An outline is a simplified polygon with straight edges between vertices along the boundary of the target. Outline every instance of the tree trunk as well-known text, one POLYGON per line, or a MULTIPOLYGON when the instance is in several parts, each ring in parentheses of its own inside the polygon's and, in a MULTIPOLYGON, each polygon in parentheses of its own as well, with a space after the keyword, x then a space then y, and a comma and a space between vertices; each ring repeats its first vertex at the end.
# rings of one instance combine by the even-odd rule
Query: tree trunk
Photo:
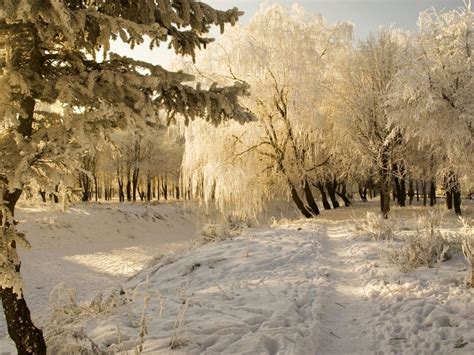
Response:
POLYGON ((293 186, 291 186, 291 192, 292 198, 297 207, 302 214, 307 218, 312 218, 313 216, 307 209, 304 204, 304 203, 299 196, 297 191, 295 187, 293 186))
POLYGON ((453 197, 453 204, 456 215, 461 216, 462 214, 461 206, 462 202, 461 193, 461 186, 459 181, 456 175, 453 172, 452 177, 453 181, 452 185, 452 189, 451 189, 453 197))
POLYGON ((422 184, 422 190, 423 202, 423 206, 427 206, 427 194, 426 185, 426 181, 423 181, 422 184))
POLYGON ((418 203, 420 200, 420 196, 419 185, 418 181, 416 181, 416 198, 418 203))
POLYGON ((414 187, 413 180, 409 180, 409 188, 408 192, 409 200, 409 205, 412 205, 415 193, 414 191, 414 187))
POLYGON ((384 219, 388 219, 390 210, 390 195, 391 179, 391 175, 389 161, 389 153, 385 148, 382 154, 382 166, 380 172, 380 196, 381 212, 384 219))
POLYGON ((340 193, 336 188, 336 192, 338 196, 340 196, 343 201, 345 205, 345 207, 349 207, 353 204, 352 203, 348 195, 347 194, 346 185, 347 184, 343 183, 341 185, 341 189, 340 193))
POLYGON ((150 176, 148 176, 147 179, 147 189, 146 198, 149 203, 152 199, 152 180, 150 176))
POLYGON ((436 183, 434 179, 431 179, 430 186, 430 206, 434 206, 435 205, 437 201, 436 200, 436 183))
POLYGON ((309 206, 309 207, 310 212, 315 216, 319 216, 320 212, 319 208, 314 198, 310 185, 306 179, 304 182, 304 191, 306 200, 309 206))
POLYGON ((167 177, 163 178, 162 179, 162 188, 163 196, 165 200, 168 200, 168 186, 167 177))
POLYGON ((130 201, 132 200, 132 191, 130 175, 130 170, 131 169, 127 168, 127 180, 126 187, 127 201, 131 202, 130 201))
POLYGON ((134 202, 137 200, 137 192, 139 176, 139 168, 134 167, 136 168, 133 169, 132 182, 132 198, 134 202))
POLYGON ((334 209, 336 209, 340 207, 336 197, 336 192, 335 190, 336 186, 335 182, 331 181, 330 182, 326 182, 326 188, 334 209))
POLYGON ((93 177, 94 181, 94 188, 95 202, 97 202, 99 197, 99 184, 98 177, 95 173, 93 177))
POLYGON ((175 188, 176 198, 178 201, 180 198, 180 188, 178 184, 175 188))
MULTIPOLYGON (((30 354, 41 355, 46 354, 46 345, 42 331, 33 324, 31 318, 29 309, 24 298, 17 295, 12 288, 0 288, 0 293, 9 335, 14 342, 17 348, 18 354, 30 354)), ((17 189, 13 193, 5 192, 3 197, 5 206, 13 216, 16 203, 21 195, 22 191, 17 189)), ((3 228, 14 222, 6 220, 5 226, 0 226, 3 228)), ((18 265, 15 270, 20 273, 20 265, 18 265)), ((13 249, 16 246, 12 245, 13 249)))
POLYGON ((323 206, 325 210, 331 210, 331 206, 327 198, 327 195, 325 191, 324 186, 322 183, 317 183, 319 184, 315 185, 319 190, 321 195, 322 203, 323 201, 323 206))
POLYGON ((57 185, 59 184, 55 185, 55 191, 52 196, 53 198, 54 203, 59 203, 59 185, 57 185))
POLYGON ((43 203, 46 203, 47 202, 46 197, 46 191, 41 189, 40 191, 39 189, 39 193, 41 197, 43 203))
POLYGON ((390 190, 388 186, 384 188, 381 188, 380 193, 381 212, 384 219, 388 219, 389 214, 390 210, 390 190))
POLYGON ((397 202, 399 206, 404 207, 406 204, 406 192, 405 181, 402 179, 397 178, 399 177, 395 177, 394 182, 395 180, 395 188, 396 190, 395 195, 397 202))
POLYGON ((362 202, 366 202, 368 201, 367 194, 367 189, 366 187, 359 184, 358 190, 359 192, 360 197, 362 202))
POLYGON ((453 194, 453 202, 454 208, 456 215, 461 216, 462 214, 461 206, 462 202, 461 196, 461 192, 460 190, 456 190, 453 194))

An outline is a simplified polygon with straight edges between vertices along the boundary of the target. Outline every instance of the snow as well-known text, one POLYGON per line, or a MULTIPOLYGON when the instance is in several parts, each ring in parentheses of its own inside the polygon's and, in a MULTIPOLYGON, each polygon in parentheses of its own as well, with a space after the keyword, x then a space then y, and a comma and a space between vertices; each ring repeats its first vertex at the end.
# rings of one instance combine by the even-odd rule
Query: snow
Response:
MULTIPOLYGON (((215 230, 229 236, 225 240, 203 245, 182 243, 194 237, 199 218, 177 205, 146 206, 140 205, 79 205, 65 213, 49 208, 22 208, 17 215, 30 221, 23 225, 33 243, 33 249, 23 256, 27 299, 38 323, 44 327, 50 351, 76 353, 93 345, 113 353, 126 353, 143 346, 143 353, 209 354, 224 353, 255 354, 342 354, 395 353, 399 354, 470 353, 474 352, 474 292, 463 284, 468 269, 460 254, 434 268, 421 267, 404 274, 387 261, 386 252, 404 244, 403 236, 416 231, 416 216, 427 211, 419 207, 394 208, 395 239, 376 242, 360 227, 366 212, 376 207, 371 203, 355 208, 326 212, 324 218, 309 220, 281 220, 270 227, 246 228, 227 226, 215 230)), ((461 224, 446 211, 443 215, 442 232, 453 235, 460 231, 461 224)), ((0 350, 13 352, 11 345, 4 340, 0 345, 0 350)))
MULTIPOLYGON (((77 301, 90 300, 100 291, 107 291, 135 274, 155 258, 183 248, 185 243, 193 238, 199 219, 197 215, 181 205, 169 204, 154 205, 108 204, 79 204, 70 208, 64 213, 56 205, 18 207, 15 217, 20 221, 19 230, 25 233, 32 246, 31 250, 20 250, 22 261, 22 273, 25 285, 25 297, 37 324, 44 325, 47 321, 49 309, 48 301, 49 295, 56 284, 63 282, 68 287, 76 290, 77 301)), ((0 322, 0 337, 4 339, 6 332, 5 322, 1 311, 0 322)), ((4 343, 0 342, 0 354, 3 350, 4 343)))

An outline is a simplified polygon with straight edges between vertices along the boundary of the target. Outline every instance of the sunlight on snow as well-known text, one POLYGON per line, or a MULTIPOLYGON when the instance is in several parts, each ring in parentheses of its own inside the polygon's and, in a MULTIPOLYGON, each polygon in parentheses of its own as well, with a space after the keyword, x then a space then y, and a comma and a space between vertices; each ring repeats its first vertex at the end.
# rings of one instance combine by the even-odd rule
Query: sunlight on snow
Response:
POLYGON ((138 247, 131 247, 122 249, 112 250, 108 252, 99 252, 91 254, 76 255, 63 257, 65 260, 82 265, 101 273, 105 273, 114 276, 132 276, 143 268, 148 262, 154 258, 153 253, 148 253, 144 250, 138 247))

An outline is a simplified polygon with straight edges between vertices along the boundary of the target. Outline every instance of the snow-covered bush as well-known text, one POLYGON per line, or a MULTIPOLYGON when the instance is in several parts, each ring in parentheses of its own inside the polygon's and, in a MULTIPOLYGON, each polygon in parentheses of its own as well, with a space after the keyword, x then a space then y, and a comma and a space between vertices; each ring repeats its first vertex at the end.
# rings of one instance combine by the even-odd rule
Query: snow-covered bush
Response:
POLYGON ((407 244, 401 248, 396 248, 388 253, 389 261, 396 265, 403 272, 408 272, 420 266, 425 265, 432 267, 437 263, 447 260, 449 258, 448 251, 456 244, 441 233, 439 227, 442 220, 441 212, 431 209, 427 215, 419 219, 417 229, 415 235, 410 235, 407 240, 407 244))
POLYGON ((45 329, 45 339, 50 353, 78 354, 107 354, 108 352, 102 351, 84 331, 81 327, 74 326, 78 323, 78 319, 87 319, 101 313, 110 311, 128 303, 131 299, 124 290, 112 292, 109 296, 105 297, 100 293, 96 296, 90 304, 79 304, 76 300, 76 293, 75 289, 66 287, 63 282, 54 287, 49 296, 49 306, 51 310, 51 316, 45 329))
POLYGON ((466 219, 461 218, 461 222, 463 223, 463 228, 460 237, 460 243, 463 254, 466 260, 471 267, 471 274, 469 279, 468 277, 467 283, 472 287, 474 287, 474 232, 472 227, 466 219))
POLYGON ((369 235, 373 239, 377 241, 385 240, 389 240, 393 238, 394 235, 393 228, 394 230, 393 221, 389 219, 385 219, 380 215, 372 212, 368 212, 365 219, 363 219, 361 223, 356 223, 356 229, 361 231, 369 235))
POLYGON ((232 238, 233 235, 228 225, 226 224, 206 224, 203 228, 196 233, 196 237, 192 243, 191 248, 195 248, 206 244, 218 242, 228 239, 232 238))

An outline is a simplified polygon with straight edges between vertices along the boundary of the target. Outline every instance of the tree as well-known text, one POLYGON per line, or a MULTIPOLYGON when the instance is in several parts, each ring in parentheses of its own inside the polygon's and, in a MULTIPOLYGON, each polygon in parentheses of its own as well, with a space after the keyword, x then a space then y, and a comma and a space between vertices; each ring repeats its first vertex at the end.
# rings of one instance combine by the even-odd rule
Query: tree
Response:
POLYGON ((250 83, 252 96, 246 102, 259 119, 245 130, 235 124, 219 127, 220 133, 214 140, 205 133, 205 129, 197 131, 192 126, 186 140, 186 149, 183 167, 186 181, 191 181, 193 191, 199 198, 201 186, 205 186, 202 197, 211 199, 223 208, 225 202, 232 203, 236 210, 249 209, 255 212, 264 207, 267 199, 290 197, 302 215, 309 218, 319 214, 319 208, 314 197, 313 184, 322 166, 328 162, 331 155, 329 140, 328 117, 324 108, 328 95, 328 74, 332 69, 332 63, 342 49, 349 46, 352 34, 352 26, 346 22, 329 26, 321 16, 308 13, 296 4, 290 10, 278 4, 261 8, 245 28, 229 32, 209 51, 203 54, 196 72, 211 81, 224 82, 238 78, 250 83), (211 144, 215 148, 204 152, 198 146, 211 144), (216 167, 226 167, 226 173, 216 173, 216 167), (243 170, 251 176, 242 179, 243 170), (219 74, 210 76, 209 72, 219 74), (196 152, 202 153, 198 158, 196 152))
POLYGON ((398 71, 404 64, 405 53, 403 36, 397 34, 388 30, 382 30, 376 35, 371 35, 367 40, 363 42, 347 56, 342 58, 340 79, 337 88, 338 93, 336 102, 340 116, 337 122, 346 133, 349 143, 375 172, 380 192, 381 211, 384 218, 388 218, 390 207, 390 195, 392 180, 393 166, 399 162, 402 156, 402 138, 399 127, 391 125, 387 109, 387 100, 392 89, 391 84, 398 71))
POLYGON ((242 13, 235 8, 228 11, 218 11, 207 5, 193 0, 141 0, 133 1, 111 0, 27 0, 23 1, 1 0, 0 5, 0 84, 2 88, 0 95, 0 151, 1 229, 1 295, 9 333, 21 354, 44 354, 46 347, 41 330, 33 325, 22 291, 17 245, 25 244, 24 239, 15 229, 14 213, 16 204, 26 183, 46 171, 50 180, 52 167, 66 166, 71 157, 82 150, 94 132, 126 127, 131 125, 142 127, 161 111, 166 111, 169 122, 179 114, 188 122, 198 116, 217 124, 228 117, 245 122, 252 117, 238 102, 239 96, 246 94, 247 86, 241 83, 225 87, 214 86, 205 90, 182 83, 194 79, 189 74, 166 71, 162 67, 110 53, 111 41, 119 38, 133 47, 147 41, 152 48, 168 40, 176 53, 193 57, 197 48, 206 47, 212 40, 206 36, 213 24, 223 29, 226 23, 234 24, 242 13), (40 103, 61 105, 61 113, 41 111, 40 103))
POLYGON ((438 161, 436 171, 443 183, 448 199, 448 207, 453 202, 456 213, 461 215, 461 180, 466 184, 472 184, 472 167, 474 163, 474 101, 472 93, 474 85, 474 75, 472 55, 472 48, 474 44, 474 17, 469 1, 464 8, 440 13, 430 10, 420 14, 419 23, 419 33, 414 39, 412 54, 395 81, 396 88, 391 96, 391 105, 395 108, 391 115, 393 124, 401 128, 407 137, 416 138, 421 145, 437 152, 436 157, 438 161))

